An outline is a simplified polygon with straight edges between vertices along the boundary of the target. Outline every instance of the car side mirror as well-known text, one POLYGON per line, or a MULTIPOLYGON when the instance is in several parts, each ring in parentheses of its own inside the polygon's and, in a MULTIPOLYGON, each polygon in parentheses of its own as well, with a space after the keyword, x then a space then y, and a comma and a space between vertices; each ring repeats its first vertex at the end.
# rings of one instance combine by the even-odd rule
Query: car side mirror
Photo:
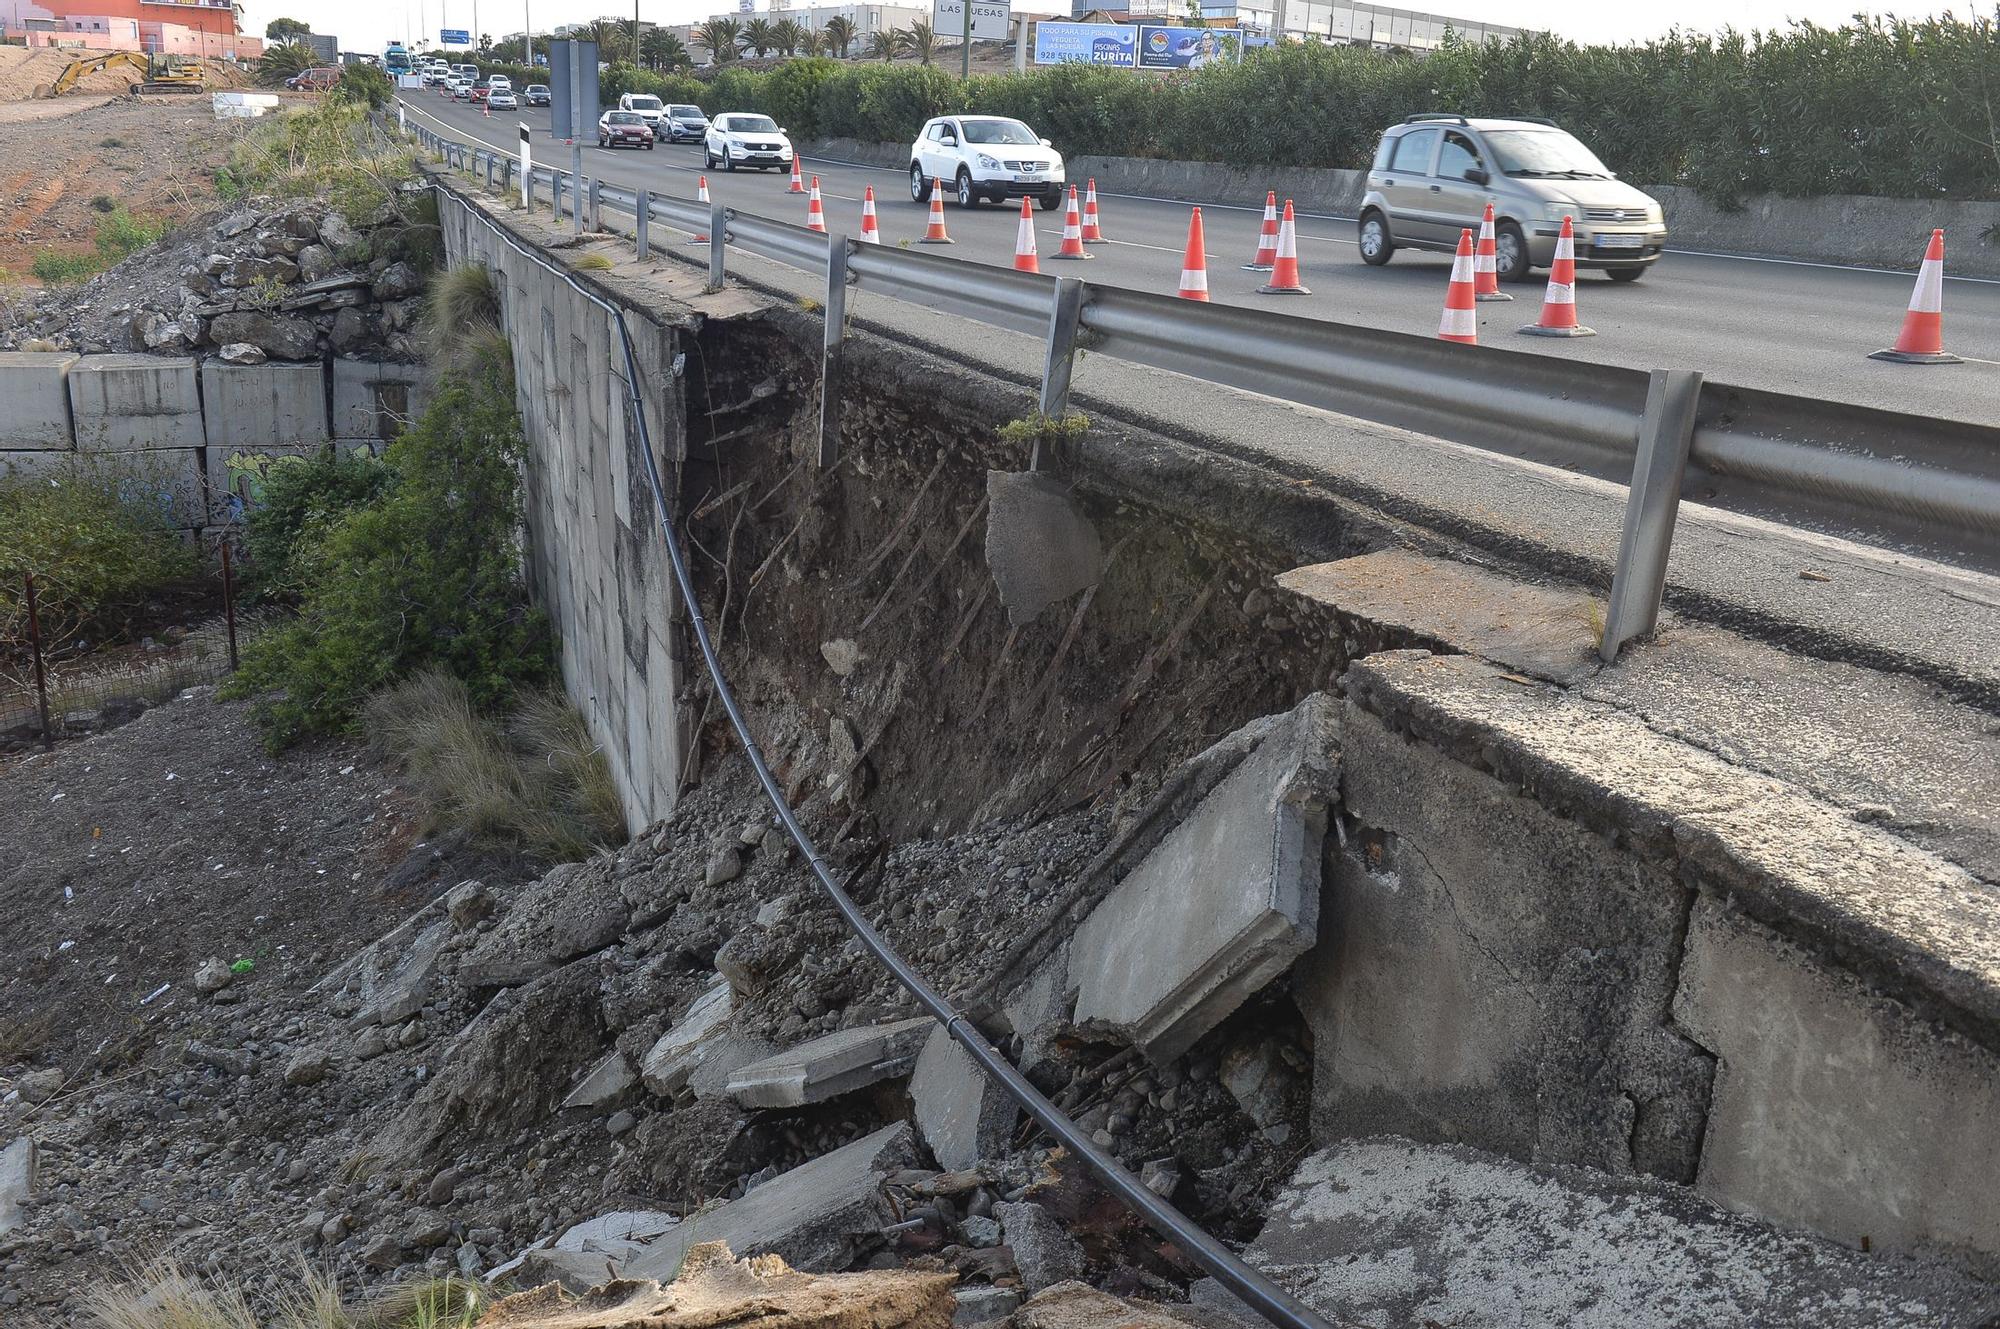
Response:
POLYGON ((1490 182, 1490 174, 1483 167, 1470 167, 1464 173, 1464 178, 1469 182, 1483 186, 1490 182))
POLYGON ((1052 148, 1052 143, 1049 139, 1043 138, 1039 140, 1040 146, 1047 148, 1052 148))

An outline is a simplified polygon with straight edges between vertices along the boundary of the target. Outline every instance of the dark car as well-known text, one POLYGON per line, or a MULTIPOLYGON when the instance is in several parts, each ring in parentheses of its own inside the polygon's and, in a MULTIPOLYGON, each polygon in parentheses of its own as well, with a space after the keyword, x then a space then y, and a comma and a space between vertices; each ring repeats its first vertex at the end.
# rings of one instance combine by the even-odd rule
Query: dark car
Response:
POLYGON ((523 96, 526 106, 548 106, 552 104, 552 93, 548 85, 538 84, 530 84, 524 89, 523 96))
POLYGON ((599 148, 613 148, 621 145, 640 146, 650 150, 655 146, 654 132, 643 116, 634 111, 610 110, 601 115, 597 135, 599 148))

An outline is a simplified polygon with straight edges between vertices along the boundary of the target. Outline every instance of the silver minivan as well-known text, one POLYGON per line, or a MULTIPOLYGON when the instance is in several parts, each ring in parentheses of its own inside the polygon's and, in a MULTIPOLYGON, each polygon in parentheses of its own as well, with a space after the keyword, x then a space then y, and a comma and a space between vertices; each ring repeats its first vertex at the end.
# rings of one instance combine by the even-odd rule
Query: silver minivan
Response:
POLYGON ((1615 280, 1635 281, 1659 258, 1667 238, 1663 215, 1656 200, 1619 180, 1584 144, 1550 121, 1535 119, 1470 119, 1459 115, 1415 115, 1385 132, 1370 168, 1359 220, 1359 245, 1364 262, 1386 264, 1397 248, 1452 252, 1463 229, 1478 231, 1487 202, 1495 207, 1498 276, 1504 281, 1522 281, 1552 262, 1563 216, 1572 219, 1576 267, 1603 270, 1615 280))

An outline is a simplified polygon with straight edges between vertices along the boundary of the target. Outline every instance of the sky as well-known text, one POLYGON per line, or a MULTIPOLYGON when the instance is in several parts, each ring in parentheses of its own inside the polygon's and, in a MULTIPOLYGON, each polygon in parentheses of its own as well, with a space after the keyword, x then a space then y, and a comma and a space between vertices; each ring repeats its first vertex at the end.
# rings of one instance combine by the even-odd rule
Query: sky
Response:
MULTIPOLYGON (((1407 8, 1522 27, 1549 28, 1561 36, 1580 41, 1612 43, 1650 38, 1674 26, 1699 30, 1770 28, 1796 17, 1834 26, 1866 6, 1861 0, 1679 0, 1667 5, 1599 0, 1404 0, 1407 8)), ((528 20, 539 33, 556 24, 630 12, 631 0, 243 0, 247 31, 258 35, 274 17, 293 17, 309 23, 314 31, 338 36, 343 50, 379 51, 391 40, 445 26, 474 28, 496 36, 520 31, 528 20)), ((736 0, 636 0, 640 17, 651 22, 683 23, 736 9, 736 0)), ((1944 11, 1950 4, 1908 0, 1888 7, 1893 12, 1917 18, 1944 11)), ((1022 7, 1043 12, 1068 7, 1057 0, 1020 0, 1022 7)), ((1982 9, 1982 0, 1960 1, 1958 11, 1982 9)), ((770 0, 755 0, 760 11, 770 0)))

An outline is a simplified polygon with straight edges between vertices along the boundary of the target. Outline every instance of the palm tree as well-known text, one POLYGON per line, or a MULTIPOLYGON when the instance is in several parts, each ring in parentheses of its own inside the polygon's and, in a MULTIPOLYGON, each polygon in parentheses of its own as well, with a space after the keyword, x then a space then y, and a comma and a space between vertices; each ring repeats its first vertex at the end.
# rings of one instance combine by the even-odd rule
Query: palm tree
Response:
POLYGON ((774 44, 781 55, 796 55, 805 31, 795 19, 786 18, 775 22, 771 25, 774 44))
POLYGON ((802 26, 800 49, 803 54, 810 57, 824 56, 831 53, 831 41, 826 33, 802 26))
POLYGON ((651 70, 671 72, 688 67, 691 62, 687 47, 678 36, 662 27, 652 26, 645 31, 641 43, 644 62, 651 70))
POLYGON ((852 19, 841 15, 837 15, 827 21, 823 29, 824 34, 838 56, 845 60, 848 56, 851 45, 856 35, 856 26, 852 19))
POLYGON ((907 49, 910 35, 899 28, 869 33, 869 56, 886 62, 893 61, 907 49))
POLYGON ((256 65, 257 80, 262 86, 280 87, 289 79, 316 65, 317 57, 312 47, 301 41, 290 41, 267 47, 256 65))
POLYGON ((621 21, 614 19, 599 18, 584 26, 585 30, 577 35, 586 37, 598 45, 600 59, 609 62, 615 60, 623 34, 621 21))
POLYGON ((939 49, 939 43, 931 23, 923 18, 912 23, 907 33, 906 40, 907 49, 923 65, 931 65, 939 49))
POLYGON ((744 48, 760 58, 777 46, 774 25, 770 20, 763 18, 754 18, 745 23, 741 36, 741 42, 744 48))
POLYGON ((712 61, 718 64, 733 60, 739 55, 739 43, 743 34, 743 26, 740 21, 726 16, 709 19, 694 29, 695 38, 710 51, 712 61))

